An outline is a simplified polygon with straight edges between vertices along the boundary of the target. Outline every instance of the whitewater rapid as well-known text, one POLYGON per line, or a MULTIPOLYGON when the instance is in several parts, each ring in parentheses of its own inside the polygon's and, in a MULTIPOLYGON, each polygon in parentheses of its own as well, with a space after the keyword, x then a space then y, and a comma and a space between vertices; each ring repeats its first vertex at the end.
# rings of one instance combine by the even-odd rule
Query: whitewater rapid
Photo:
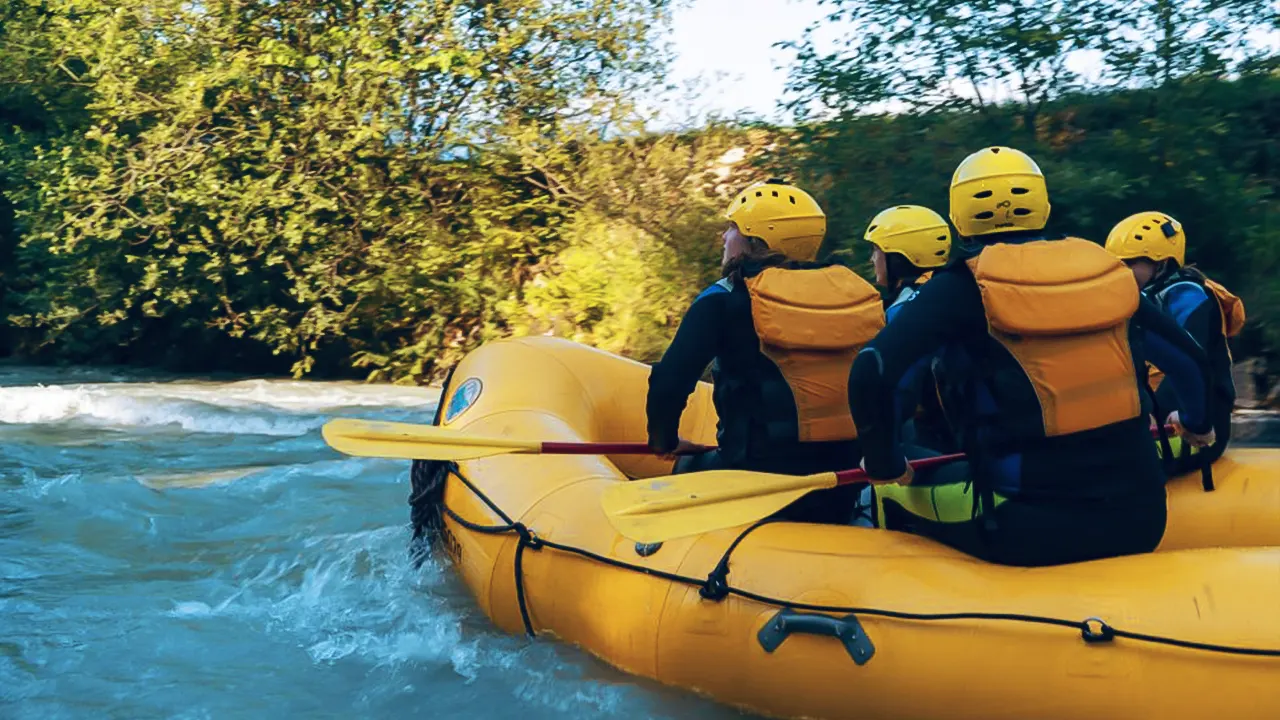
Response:
POLYGON ((0 718, 516 717, 738 717, 726 708, 623 675, 571 648, 502 634, 490 625, 446 565, 433 561, 414 569, 406 556, 408 469, 406 462, 344 457, 325 447, 317 430, 335 415, 428 423, 439 394, 434 389, 268 380, 193 380, 114 370, 0 367, 0 718))

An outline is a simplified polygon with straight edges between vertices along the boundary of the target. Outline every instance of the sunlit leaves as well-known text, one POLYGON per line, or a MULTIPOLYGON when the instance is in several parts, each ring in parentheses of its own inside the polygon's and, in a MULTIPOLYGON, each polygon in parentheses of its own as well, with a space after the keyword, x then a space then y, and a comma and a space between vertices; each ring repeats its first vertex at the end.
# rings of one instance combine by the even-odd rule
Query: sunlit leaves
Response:
POLYGON ((232 339, 252 339, 298 372, 347 372, 353 363, 384 377, 422 376, 504 321, 495 307, 530 278, 531 268, 567 244, 558 228, 576 206, 548 184, 548 168, 571 165, 563 144, 610 124, 616 107, 662 63, 649 38, 665 19, 665 3, 636 0, 420 0, 256 2, 245 0, 52 0, 38 24, 46 55, 80 67, 73 80, 88 113, 82 124, 33 149, 21 168, 25 188, 14 192, 25 231, 18 259, 30 286, 9 298, 11 322, 34 331, 24 342, 75 359, 171 354, 184 342, 251 353, 232 339), (526 162, 541 157, 546 169, 526 162))

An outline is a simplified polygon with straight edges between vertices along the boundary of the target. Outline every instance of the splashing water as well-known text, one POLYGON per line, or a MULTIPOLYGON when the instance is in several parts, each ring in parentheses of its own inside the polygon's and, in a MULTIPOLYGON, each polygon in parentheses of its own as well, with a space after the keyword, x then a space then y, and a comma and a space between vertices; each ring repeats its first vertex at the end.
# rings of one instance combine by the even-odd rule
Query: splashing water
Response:
POLYGON ((570 648, 504 635, 491 626, 447 566, 430 563, 416 570, 407 559, 407 462, 342 457, 325 446, 317 429, 333 415, 427 422, 437 400, 435 390, 337 383, 156 381, 132 372, 8 368, 0 371, 0 715, 6 718, 121 717, 221 718, 300 717, 737 717, 734 711, 623 675, 570 648))

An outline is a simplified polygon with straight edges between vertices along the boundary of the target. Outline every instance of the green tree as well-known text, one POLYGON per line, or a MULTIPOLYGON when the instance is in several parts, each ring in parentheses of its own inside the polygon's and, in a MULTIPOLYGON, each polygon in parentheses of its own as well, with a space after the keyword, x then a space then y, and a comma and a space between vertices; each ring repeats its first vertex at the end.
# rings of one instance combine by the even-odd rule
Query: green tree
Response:
MULTIPOLYGON (((24 188, 26 168, 33 159, 35 147, 64 137, 82 127, 87 120, 85 108, 89 95, 71 81, 69 73, 82 72, 84 67, 63 53, 51 29, 54 17, 44 3, 33 0, 14 0, 0 9, 0 307, 4 304, 9 290, 23 291, 23 279, 14 272, 14 252, 24 229, 15 216, 15 197, 24 188)), ((6 325, 0 333, 0 351, 8 353, 13 345, 6 325)))
POLYGON ((832 13, 825 26, 845 26, 848 42, 825 51, 816 27, 797 45, 799 61, 790 79, 790 104, 806 120, 792 131, 785 149, 764 162, 790 165, 795 175, 817 191, 831 213, 832 248, 861 260, 867 250, 857 240, 871 215, 888 205, 913 201, 946 212, 949 174, 966 154, 989 144, 1015 145, 1031 153, 1045 170, 1053 203, 1052 226, 1101 241, 1115 222, 1134 212, 1154 209, 1173 213, 1188 229, 1190 259, 1246 296, 1252 322, 1241 344, 1257 352, 1264 342, 1280 347, 1274 296, 1279 290, 1276 242, 1275 104, 1280 96, 1274 39, 1278 7, 1265 0, 1140 0, 1136 2, 944 2, 940 0, 831 0, 832 13))
POLYGON ((803 39, 791 45, 798 53, 789 88, 794 96, 788 106, 803 119, 899 109, 917 113, 945 109, 992 112, 1003 103, 1017 102, 1031 127, 1043 103, 1082 83, 1081 75, 1065 62, 1070 53, 1098 48, 1102 40, 1099 3, 1066 0, 826 0, 832 8, 828 18, 807 30, 803 39), (848 28, 836 43, 824 43, 821 39, 830 28, 848 28))
POLYGON ((665 3, 640 0, 423 0, 256 2, 225 0, 195 4, 177 0, 49 0, 49 32, 79 67, 62 70, 90 96, 88 128, 72 141, 39 147, 19 200, 28 230, 21 247, 25 271, 35 285, 10 310, 14 321, 28 329, 26 350, 79 359, 241 358, 269 364, 269 353, 297 372, 341 372, 353 364, 378 377, 420 378, 500 321, 494 306, 527 279, 531 267, 562 244, 557 232, 567 209, 521 156, 555 148, 587 126, 603 126, 630 91, 661 67, 650 34, 666 20, 665 3))
POLYGON ((729 193, 750 182, 758 174, 749 161, 771 137, 767 132, 713 125, 694 132, 660 135, 645 133, 639 123, 613 141, 582 144, 575 163, 551 173, 562 193, 575 199, 579 212, 564 229, 565 249, 543 262, 521 294, 502 305, 514 331, 520 334, 553 333, 644 360, 654 360, 661 355, 695 293, 718 278, 721 250, 722 213, 729 193))

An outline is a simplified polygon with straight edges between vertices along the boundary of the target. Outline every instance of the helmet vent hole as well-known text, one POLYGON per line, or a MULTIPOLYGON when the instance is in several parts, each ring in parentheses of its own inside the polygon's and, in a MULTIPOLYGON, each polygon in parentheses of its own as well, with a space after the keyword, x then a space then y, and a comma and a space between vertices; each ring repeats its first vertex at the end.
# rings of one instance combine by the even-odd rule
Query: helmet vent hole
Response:
POLYGON ((1012 194, 1017 195, 1022 195, 1026 194, 1030 192, 1027 188, 1016 187, 1011 189, 1012 194))
POLYGON ((743 204, 745 204, 747 202, 747 198, 745 195, 740 198, 740 202, 743 204))
POLYGON ((994 217, 994 213, 990 211, 986 211, 973 216, 979 220, 986 220, 990 219, 994 217))
POLYGON ((1139 234, 1135 234, 1134 237, 1137 240, 1142 240, 1144 239, 1142 235, 1139 234))
POLYGON ((946 255, 947 251, 945 250, 937 250, 934 254, 938 257, 942 257, 942 256, 946 255))
POLYGON ((775 197, 779 197, 779 193, 775 190, 776 191, 772 191, 772 196, 775 197))
POLYGON ((1148 225, 1144 225, 1143 228, 1143 230, 1150 231, 1152 228, 1148 225))
POLYGON ((1025 208, 1015 208, 1012 213, 1017 216, 1025 216, 1031 214, 1032 210, 1025 208))
POLYGON ((994 193, 990 190, 984 190, 974 195, 974 198, 979 199, 983 199, 991 197, 994 193))
POLYGON ((763 197, 763 195, 762 191, 756 191, 755 194, 756 197, 763 197))
POLYGON ((868 232, 872 232, 876 230, 878 227, 878 225, 872 225, 872 226, 868 228, 868 232))
POLYGON ((796 201, 794 196, 789 196, 790 203, 794 205, 795 203, 796 205, 796 201))
POLYGON ((943 235, 942 236, 938 236, 936 239, 941 242, 945 242, 947 240, 947 236, 943 235))

